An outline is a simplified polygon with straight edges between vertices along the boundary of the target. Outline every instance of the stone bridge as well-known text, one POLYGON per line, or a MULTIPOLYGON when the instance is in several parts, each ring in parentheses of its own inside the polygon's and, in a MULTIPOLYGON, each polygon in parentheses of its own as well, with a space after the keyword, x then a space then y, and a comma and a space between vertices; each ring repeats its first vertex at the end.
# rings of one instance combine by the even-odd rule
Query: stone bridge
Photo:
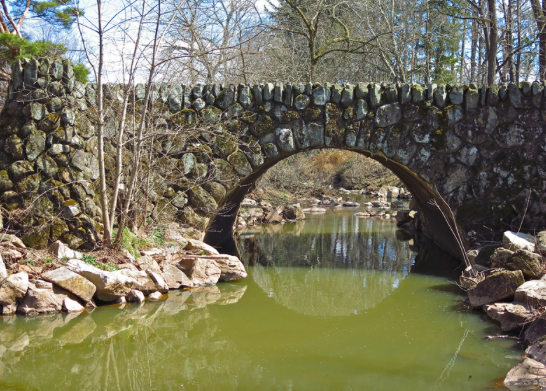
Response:
MULTIPOLYGON (((543 229, 546 215, 546 123, 542 82, 485 86, 435 85, 382 85, 371 83, 352 85, 267 83, 262 85, 153 86, 154 103, 162 104, 164 127, 179 125, 214 129, 200 135, 200 141, 210 147, 206 155, 196 153, 196 143, 180 145, 168 158, 178 161, 186 176, 200 164, 202 184, 185 188, 180 182, 170 183, 166 172, 153 205, 173 204, 178 193, 178 212, 187 214, 185 202, 195 206, 211 198, 218 212, 210 216, 205 241, 226 252, 237 253, 233 235, 233 226, 241 201, 259 178, 276 163, 294 154, 314 149, 331 148, 350 150, 375 159, 398 176, 412 194, 420 210, 426 233, 443 248, 460 257, 460 249, 448 225, 453 216, 462 230, 465 247, 472 239, 481 242, 496 238, 505 229, 532 231, 543 229), (430 204, 435 199, 441 208, 430 204)), ((1 117, 0 189, 4 209, 13 210, 32 194, 48 192, 49 187, 39 184, 53 181, 69 188, 61 198, 49 197, 57 214, 69 226, 67 231, 61 223, 61 235, 54 234, 56 227, 38 216, 28 224, 47 227, 47 240, 66 239, 70 234, 80 237, 79 245, 98 240, 88 234, 99 214, 89 202, 95 196, 91 186, 97 178, 95 151, 96 141, 90 109, 95 103, 96 85, 75 82, 70 61, 35 59, 15 62, 7 102, 1 117), (78 206, 79 215, 65 213, 68 204, 78 206), (74 189, 74 180, 84 183, 81 191, 74 189), (80 227, 69 222, 79 218, 80 227)), ((109 85, 104 88, 108 99, 116 101, 125 86, 109 85)), ((144 98, 144 86, 137 84, 133 93, 137 102, 144 98)))

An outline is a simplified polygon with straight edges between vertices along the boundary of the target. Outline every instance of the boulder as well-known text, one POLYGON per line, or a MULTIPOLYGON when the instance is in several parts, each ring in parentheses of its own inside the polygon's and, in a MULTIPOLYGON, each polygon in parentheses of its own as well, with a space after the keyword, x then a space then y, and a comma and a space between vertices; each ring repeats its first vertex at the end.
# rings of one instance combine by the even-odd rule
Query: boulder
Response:
POLYGON ((267 222, 274 223, 280 223, 284 220, 283 215, 284 207, 282 206, 272 210, 265 218, 266 223, 267 222))
POLYGON ((191 250, 199 250, 204 251, 205 256, 206 255, 219 255, 219 253, 216 249, 209 245, 199 240, 187 238, 188 243, 186 247, 186 249, 191 250))
POLYGON ((519 390, 524 389, 528 389, 522 387, 538 386, 542 386, 546 385, 546 366, 539 362, 530 358, 526 358, 520 363, 513 367, 506 376, 504 381, 504 385, 509 388, 514 387, 519 390))
POLYGON ((148 298, 149 300, 154 301, 159 301, 161 299, 162 295, 162 293, 157 291, 152 293, 148 296, 148 298))
POLYGON ((143 271, 151 271, 159 273, 161 272, 161 269, 159 265, 152 257, 148 255, 145 255, 135 259, 135 264, 143 271))
POLYGON ((0 236, 0 243, 5 246, 20 248, 25 249, 26 245, 23 243, 21 239, 14 235, 8 234, 3 234, 1 235, 0 236))
POLYGON ((85 278, 78 274, 73 272, 65 267, 63 267, 44 273, 41 276, 44 280, 55 284, 81 298, 85 302, 90 302, 96 291, 95 285, 85 278))
POLYGON ((184 257, 175 265, 189 277, 194 287, 195 286, 201 286, 214 285, 219 281, 221 274, 221 270, 215 261, 206 258, 196 257, 184 257))
POLYGON ((144 293, 140 291, 135 289, 133 289, 127 294, 126 298, 127 302, 131 302, 142 303, 145 299, 144 293))
POLYGON ((535 252, 535 238, 531 235, 526 234, 522 233, 517 233, 510 231, 506 231, 503 235, 503 247, 510 250, 514 251, 519 250, 526 250, 531 252, 535 252))
POLYGON ((67 258, 68 259, 82 259, 82 253, 75 251, 70 248, 65 244, 60 241, 54 241, 49 247, 49 251, 59 259, 67 258))
POLYGON ((146 271, 150 277, 155 284, 158 292, 164 293, 168 292, 169 288, 169 287, 164 278, 162 273, 161 272, 157 272, 150 270, 146 271))
POLYGON ((326 208, 314 207, 310 208, 303 209, 304 214, 305 213, 324 213, 327 211, 326 208))
POLYGON ((29 278, 26 272, 16 273, 11 275, 3 281, 0 287, 0 303, 5 309, 6 314, 13 313, 16 306, 23 298, 27 292, 29 285, 29 278))
POLYGON ((163 267, 163 273, 164 277, 169 289, 178 289, 181 287, 189 287, 193 286, 191 280, 179 269, 173 265, 167 265, 163 267))
POLYGON ((528 345, 532 344, 539 340, 543 340, 546 335, 546 314, 543 313, 535 319, 530 323, 525 326, 523 334, 523 339, 525 344, 528 345))
POLYGON ((0 253, 0 281, 1 281, 8 277, 8 275, 5 264, 1 255, 0 253))
POLYGON ((492 269, 489 274, 487 274, 483 280, 467 291, 471 306, 474 308, 480 307, 484 305, 509 298, 513 296, 517 288, 525 282, 521 271, 510 271, 499 269, 492 269))
POLYGON ((515 292, 515 300, 519 302, 524 303, 531 306, 536 308, 541 307, 546 305, 546 280, 530 280, 519 286, 515 292))
POLYGON ((131 290, 137 290, 142 292, 147 295, 157 290, 156 284, 152 280, 146 271, 142 271, 127 269, 123 269, 119 271, 121 273, 134 281, 131 290))
POLYGON ((536 236, 536 251, 543 255, 546 255, 546 231, 540 231, 536 236))
POLYGON ((84 311, 85 308, 78 302, 68 297, 65 297, 65 298, 62 305, 62 309, 64 312, 71 313, 78 313, 84 311))
POLYGON ((500 322, 502 331, 508 331, 518 329, 533 319, 533 315, 532 308, 526 304, 514 302, 515 303, 505 303, 501 302, 484 306, 484 310, 490 318, 500 322))
POLYGON ((503 248, 497 248, 491 257, 491 266, 497 268, 504 268, 508 270, 521 270, 523 274, 531 278, 540 278, 544 267, 542 263, 542 257, 539 255, 526 250, 520 250, 514 251, 503 248))
POLYGON ((77 259, 72 259, 67 263, 66 267, 70 270, 84 277, 94 284, 96 289, 95 297, 99 300, 106 302, 115 302, 129 293, 136 283, 135 280, 123 274, 122 271, 104 271, 77 259))
POLYGON ((528 347, 525 352, 526 356, 544 364, 546 363, 546 342, 545 338, 535 342, 528 347))
POLYGON ((38 288, 35 284, 29 283, 29 285, 27 293, 17 308, 17 312, 27 316, 31 316, 41 314, 47 314, 60 312, 62 311, 64 302, 66 298, 76 299, 75 297, 65 290, 55 285, 50 288, 38 288))
POLYGON ((301 220, 305 219, 305 215, 303 211, 300 203, 295 203, 297 204, 292 204, 285 206, 283 211, 282 212, 283 217, 288 220, 301 220))
POLYGON ((243 264, 238 257, 224 254, 213 256, 207 256, 187 255, 183 256, 181 262, 185 264, 190 264, 197 259, 207 260, 211 262, 215 262, 221 271, 221 275, 218 281, 232 281, 248 277, 247 273, 243 264))
POLYGON ((353 202, 344 202, 343 201, 342 206, 347 207, 359 207, 360 205, 359 203, 353 202))

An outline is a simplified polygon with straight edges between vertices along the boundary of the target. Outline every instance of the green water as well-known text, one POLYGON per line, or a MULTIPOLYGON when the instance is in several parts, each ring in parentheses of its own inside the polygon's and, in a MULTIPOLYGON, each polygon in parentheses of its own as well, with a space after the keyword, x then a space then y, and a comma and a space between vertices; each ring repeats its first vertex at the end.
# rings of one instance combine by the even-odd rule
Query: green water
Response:
POLYGON ((487 390, 516 363, 520 352, 507 340, 485 341, 485 335, 501 333, 499 329, 476 313, 463 309, 460 303, 463 297, 450 280, 454 267, 446 255, 437 250, 422 250, 417 257, 410 244, 396 239, 393 221, 357 220, 352 210, 331 212, 321 216, 312 216, 304 223, 250 228, 240 238, 243 258, 248 265, 249 277, 240 281, 192 291, 171 291, 164 301, 129 306, 122 310, 113 306, 75 317, 60 315, 25 319, 21 317, 4 318, 0 322, 0 390, 409 390, 487 390))

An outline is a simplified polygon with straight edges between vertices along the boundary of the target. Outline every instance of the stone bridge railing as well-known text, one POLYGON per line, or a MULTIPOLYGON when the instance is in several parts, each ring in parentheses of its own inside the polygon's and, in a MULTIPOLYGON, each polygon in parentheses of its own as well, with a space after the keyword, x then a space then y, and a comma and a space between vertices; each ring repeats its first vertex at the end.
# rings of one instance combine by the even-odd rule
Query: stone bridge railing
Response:
MULTIPOLYGON (((153 85, 153 102, 162 104, 164 127, 179 130, 181 125, 195 127, 221 123, 201 136, 202 144, 208 147, 197 151, 195 144, 178 144, 163 157, 193 181, 169 182, 168 172, 155 172, 160 176, 151 209, 161 207, 184 222, 208 227, 206 240, 226 251, 236 252, 231 238, 233 223, 240 203, 255 181, 276 162, 301 151, 320 148, 338 148, 352 150, 374 158, 398 175, 416 199, 429 233, 438 243, 455 254, 460 252, 450 233, 444 215, 428 201, 435 199, 448 212, 439 194, 445 199, 468 240, 494 239, 496 233, 514 227, 529 231, 543 229, 546 215, 546 161, 544 85, 538 82, 496 86, 388 85, 361 83, 355 85, 301 84, 227 85, 186 86, 153 85), (206 214, 214 209, 223 211, 208 221, 206 214)), ((96 85, 75 82, 70 61, 34 59, 15 62, 7 102, 1 117, 0 187, 2 206, 11 211, 24 207, 32 195, 48 193, 47 200, 26 220, 29 226, 42 227, 26 238, 27 243, 38 245, 60 238, 75 246, 83 246, 101 239, 97 221, 100 214, 93 184, 97 178, 96 139, 91 110, 96 100, 96 85)), ((109 85, 105 87, 106 99, 114 103, 125 86, 109 85)), ((134 98, 138 101, 144 98, 144 85, 134 87, 134 98)))

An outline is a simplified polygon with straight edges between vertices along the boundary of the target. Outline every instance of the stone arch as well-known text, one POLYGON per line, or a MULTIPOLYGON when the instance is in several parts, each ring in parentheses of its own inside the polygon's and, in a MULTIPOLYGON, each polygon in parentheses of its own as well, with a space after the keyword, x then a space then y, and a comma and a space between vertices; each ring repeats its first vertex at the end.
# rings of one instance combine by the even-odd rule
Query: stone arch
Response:
MULTIPOLYGON (((428 202, 435 199, 447 212, 447 206, 444 201, 435 190, 407 167, 382 155, 373 154, 367 150, 362 150, 356 147, 336 147, 342 149, 352 151, 373 159, 379 162, 394 173, 408 188, 415 200, 422 215, 424 224, 427 228, 427 232, 435 242, 452 254, 460 258, 461 250, 451 232, 448 222, 440 210, 428 202)), ((255 170, 249 175, 243 178, 230 190, 219 204, 220 212, 212 218, 205 236, 205 241, 225 253, 238 254, 238 249, 233 237, 233 227, 241 204, 247 193, 251 190, 258 179, 270 168, 279 162, 295 154, 318 148, 307 148, 295 152, 283 154, 277 158, 269 160, 255 170)), ((450 214, 444 212, 447 217, 450 214)))

